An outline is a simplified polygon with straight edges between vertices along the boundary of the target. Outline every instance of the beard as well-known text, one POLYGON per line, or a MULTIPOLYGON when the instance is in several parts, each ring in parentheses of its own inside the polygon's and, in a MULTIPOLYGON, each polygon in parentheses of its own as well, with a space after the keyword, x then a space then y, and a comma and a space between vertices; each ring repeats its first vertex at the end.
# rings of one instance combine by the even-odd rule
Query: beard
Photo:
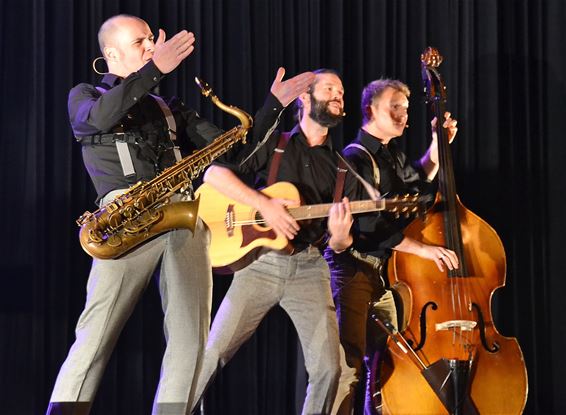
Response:
POLYGON ((330 112, 328 107, 330 103, 335 101, 330 100, 328 101, 317 100, 312 94, 310 94, 311 102, 311 109, 309 115, 313 120, 319 124, 324 127, 331 128, 337 126, 341 122, 343 118, 343 114, 336 115, 330 112))

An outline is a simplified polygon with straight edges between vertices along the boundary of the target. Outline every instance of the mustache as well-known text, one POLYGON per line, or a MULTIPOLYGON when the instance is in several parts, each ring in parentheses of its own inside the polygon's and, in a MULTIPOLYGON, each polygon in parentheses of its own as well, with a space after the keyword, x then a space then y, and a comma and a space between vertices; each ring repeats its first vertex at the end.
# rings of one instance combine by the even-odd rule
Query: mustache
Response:
POLYGON ((333 100, 328 100, 327 102, 327 106, 332 103, 336 103, 340 105, 342 107, 343 105, 341 101, 337 99, 331 99, 333 100))
POLYGON ((335 103, 339 104, 339 108, 341 112, 341 116, 343 117, 347 114, 344 111, 344 106, 340 100, 334 99, 326 102, 326 109, 328 109, 330 104, 333 103, 335 103))

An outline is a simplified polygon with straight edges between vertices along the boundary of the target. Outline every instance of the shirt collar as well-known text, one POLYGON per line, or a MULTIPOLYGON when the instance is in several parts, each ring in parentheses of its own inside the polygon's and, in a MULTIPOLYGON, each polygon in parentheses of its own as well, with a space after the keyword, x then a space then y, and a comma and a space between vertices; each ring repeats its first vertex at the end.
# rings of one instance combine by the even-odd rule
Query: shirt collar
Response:
POLYGON ((112 88, 121 83, 122 79, 122 78, 116 75, 111 73, 106 73, 102 79, 101 83, 109 86, 112 88))
MULTIPOLYGON (((298 135, 298 137, 299 141, 305 145, 305 146, 310 147, 302 130, 300 127, 300 124, 296 124, 294 128, 292 129, 290 133, 290 137, 295 137, 293 136, 298 135)), ((326 147, 330 150, 333 150, 332 139, 330 133, 329 133, 326 138, 325 142, 318 146, 322 147, 326 147)))
POLYGON ((357 136, 356 140, 366 147, 372 154, 376 154, 383 146, 383 145, 377 138, 366 131, 360 128, 357 136))

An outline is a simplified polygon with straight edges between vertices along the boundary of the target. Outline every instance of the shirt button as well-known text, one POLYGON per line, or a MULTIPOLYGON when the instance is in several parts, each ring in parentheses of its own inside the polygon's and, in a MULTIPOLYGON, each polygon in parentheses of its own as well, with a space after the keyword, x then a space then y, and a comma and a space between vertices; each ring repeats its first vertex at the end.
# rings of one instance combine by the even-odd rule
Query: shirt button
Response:
POLYGON ((153 79, 153 81, 157 82, 156 81, 158 80, 156 76, 154 76, 153 79))
POLYGON ((137 97, 133 97, 133 100, 136 101, 137 101, 137 97))
POLYGON ((310 163, 305 163, 305 167, 308 168, 310 167, 310 163))

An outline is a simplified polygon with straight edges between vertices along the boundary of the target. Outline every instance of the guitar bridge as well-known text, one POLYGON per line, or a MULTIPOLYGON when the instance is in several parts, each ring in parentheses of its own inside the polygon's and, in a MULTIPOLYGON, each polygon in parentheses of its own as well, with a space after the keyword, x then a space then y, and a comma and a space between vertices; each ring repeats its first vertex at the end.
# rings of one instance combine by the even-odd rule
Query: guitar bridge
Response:
POLYGON ((234 234, 234 221, 235 223, 234 205, 229 203, 228 208, 225 217, 225 225, 228 237, 232 237, 234 234))

